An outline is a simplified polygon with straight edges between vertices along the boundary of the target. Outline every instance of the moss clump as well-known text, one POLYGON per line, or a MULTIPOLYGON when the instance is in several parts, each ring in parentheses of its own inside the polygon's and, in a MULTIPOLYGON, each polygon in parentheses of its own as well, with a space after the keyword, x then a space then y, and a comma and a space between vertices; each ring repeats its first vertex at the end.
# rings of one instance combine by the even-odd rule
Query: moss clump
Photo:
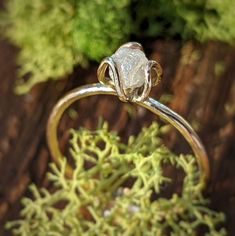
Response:
POLYGON ((202 227, 206 229, 205 235, 218 236, 226 235, 225 230, 218 227, 224 219, 224 215, 213 211, 207 208, 207 200, 202 197, 201 186, 197 184, 198 178, 198 170, 193 156, 177 156, 162 145, 159 136, 161 130, 157 124, 153 124, 148 128, 143 130, 138 137, 131 137, 127 145, 122 143, 116 134, 108 131, 107 124, 93 132, 85 129, 71 130, 71 152, 75 164, 75 168, 71 179, 65 178, 66 159, 62 160, 60 167, 51 163, 51 170, 48 177, 53 186, 53 192, 43 188, 40 189, 34 185, 29 187, 34 199, 23 198, 23 208, 21 212, 21 219, 8 223, 7 227, 16 235, 27 236, 37 236, 68 235, 73 236, 82 235, 86 236, 99 235, 120 236, 118 235, 133 236, 144 235, 148 236, 165 235, 197 235, 198 230, 202 227), (173 180, 163 175, 163 168, 167 163, 183 171, 185 175, 181 194, 174 194, 168 199, 161 196, 164 186, 173 180))
POLYGON ((125 42, 129 35, 131 30, 131 21, 128 9, 129 4, 130 0, 121 0, 117 1, 113 0, 79 1, 77 0, 78 4, 76 11, 74 34, 74 39, 77 45, 80 52, 88 58, 95 60, 100 60, 106 56, 112 54, 117 48, 120 44, 125 42))
POLYGON ((14 44, 20 48, 18 63, 21 65, 19 73, 21 78, 27 78, 27 81, 19 80, 16 89, 16 93, 26 93, 34 84, 51 79, 58 79, 72 72, 74 66, 78 64, 85 66, 87 63, 87 58, 98 60, 108 54, 110 54, 115 50, 117 46, 124 42, 129 31, 129 16, 127 10, 128 0, 114 1, 116 0, 97 0, 93 1, 75 0, 61 1, 53 0, 49 1, 45 0, 38 0, 34 1, 24 0, 11 0, 6 4, 7 11, 2 17, 2 24, 6 35, 11 41, 14 44))
POLYGON ((184 39, 196 39, 200 41, 213 40, 218 40, 226 42, 234 42, 235 34, 234 26, 235 22, 235 2, 228 0, 197 0, 193 1, 187 0, 102 0, 84 1, 86 0, 63 0, 59 1, 55 0, 37 0, 33 1, 27 0, 9 0, 6 4, 6 11, 1 19, 2 23, 2 29, 13 44, 20 48, 18 62, 20 66, 20 77, 27 77, 27 81, 19 80, 16 91, 19 93, 26 93, 34 84, 51 79, 59 79, 72 72, 74 65, 86 65, 88 59, 99 60, 103 57, 109 55, 118 47, 132 35, 139 37, 147 36, 154 37, 158 36, 165 37, 173 37, 178 36, 184 39))
POLYGON ((235 2, 228 0, 221 1, 219 0, 197 0, 193 1, 189 0, 148 0, 148 4, 143 0, 134 0, 135 12, 136 14, 137 26, 141 25, 146 26, 141 28, 142 33, 147 36, 180 37, 184 39, 196 39, 202 42, 209 40, 217 40, 229 43, 234 41, 235 37, 235 30, 233 26, 235 23, 235 2))

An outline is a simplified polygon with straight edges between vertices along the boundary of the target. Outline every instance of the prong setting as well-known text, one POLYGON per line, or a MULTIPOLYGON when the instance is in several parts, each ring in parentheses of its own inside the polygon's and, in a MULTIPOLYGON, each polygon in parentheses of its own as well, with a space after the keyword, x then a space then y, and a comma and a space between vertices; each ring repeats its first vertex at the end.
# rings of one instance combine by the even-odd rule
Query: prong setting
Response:
POLYGON ((162 75, 162 70, 160 65, 158 62, 147 59, 143 51, 141 44, 134 42, 130 42, 123 45, 110 57, 105 58, 101 63, 99 67, 97 72, 99 81, 104 84, 108 85, 115 89, 121 101, 129 101, 133 102, 138 101, 142 101, 146 100, 149 95, 151 88, 152 87, 158 84, 162 75), (104 76, 108 69, 109 74, 109 78, 104 76))

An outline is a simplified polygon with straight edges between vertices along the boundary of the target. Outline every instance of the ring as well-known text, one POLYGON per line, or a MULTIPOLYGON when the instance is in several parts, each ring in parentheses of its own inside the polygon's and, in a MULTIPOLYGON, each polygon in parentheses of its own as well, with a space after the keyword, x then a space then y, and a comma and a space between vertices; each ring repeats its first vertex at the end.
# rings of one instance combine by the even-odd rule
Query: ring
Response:
MULTIPOLYGON (((198 136, 186 120, 166 106, 148 96, 152 87, 158 84, 162 76, 162 69, 158 62, 149 60, 146 57, 142 47, 139 43, 131 42, 121 46, 111 57, 108 57, 103 60, 100 65, 97 72, 99 83, 82 86, 71 91, 58 101, 58 102, 54 107, 48 121, 47 128, 47 139, 49 150, 54 161, 58 164, 63 155, 60 151, 57 135, 57 129, 60 119, 67 108, 74 102, 83 98, 95 95, 116 95, 121 101, 133 103, 145 108, 158 116, 163 120, 171 124, 180 132, 190 145, 196 158, 200 173, 199 182, 203 188, 209 179, 210 171, 208 157, 204 147, 198 136)), ((71 166, 67 164, 66 171, 67 176, 71 176, 72 170, 71 166)))

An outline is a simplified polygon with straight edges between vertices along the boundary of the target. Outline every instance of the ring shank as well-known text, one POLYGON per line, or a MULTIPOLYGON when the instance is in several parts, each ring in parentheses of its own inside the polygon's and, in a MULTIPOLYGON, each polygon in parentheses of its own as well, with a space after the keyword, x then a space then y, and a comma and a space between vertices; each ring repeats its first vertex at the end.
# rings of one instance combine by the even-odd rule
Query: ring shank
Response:
MULTIPOLYGON (((187 121, 167 107, 162 104, 151 98, 149 98, 145 101, 140 101, 135 103, 147 109, 172 125, 180 132, 190 145, 192 149, 197 160, 200 172, 200 182, 203 186, 208 181, 210 173, 208 158, 205 150, 199 138, 187 121)), ((57 135, 57 130, 59 122, 65 110, 74 102, 83 98, 95 95, 117 95, 114 89, 108 86, 98 83, 94 84, 82 86, 71 91, 61 99, 59 101, 55 106, 49 118, 47 126, 47 139, 48 145, 53 159, 58 165, 60 160, 63 156, 60 150, 57 135)), ((68 164, 66 171, 67 175, 71 177, 72 169, 68 164)))

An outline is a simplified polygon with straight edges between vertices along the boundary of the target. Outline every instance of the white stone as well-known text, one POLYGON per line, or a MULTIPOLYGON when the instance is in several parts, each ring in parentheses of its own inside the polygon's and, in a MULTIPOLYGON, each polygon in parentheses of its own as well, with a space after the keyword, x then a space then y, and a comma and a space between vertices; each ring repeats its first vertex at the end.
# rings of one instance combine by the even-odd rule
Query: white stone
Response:
POLYGON ((140 207, 135 205, 130 205, 128 208, 129 212, 134 213, 138 213, 140 211, 140 207))
POLYGON ((122 84, 124 89, 133 89, 141 87, 144 83, 145 81, 145 68, 147 64, 148 60, 145 55, 140 49, 136 49, 124 47, 122 47, 117 50, 115 54, 112 55, 112 58, 116 64, 120 80, 122 84))

